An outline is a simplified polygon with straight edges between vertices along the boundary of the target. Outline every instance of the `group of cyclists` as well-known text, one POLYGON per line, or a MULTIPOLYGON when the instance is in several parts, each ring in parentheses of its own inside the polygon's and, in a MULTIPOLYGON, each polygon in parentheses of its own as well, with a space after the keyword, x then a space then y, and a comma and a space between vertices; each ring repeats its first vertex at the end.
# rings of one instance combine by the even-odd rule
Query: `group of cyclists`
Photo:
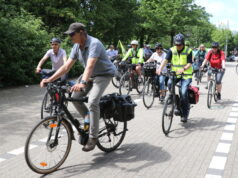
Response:
MULTIPOLYGON (((87 34, 85 25, 81 23, 72 23, 64 34, 69 36, 74 45, 68 58, 66 56, 66 52, 60 47, 61 41, 55 37, 51 41, 51 48, 40 61, 36 69, 37 74, 41 71, 42 66, 47 59, 50 58, 52 62, 52 69, 57 70, 52 76, 47 79, 43 79, 39 85, 43 88, 46 84, 54 81, 61 77, 65 78, 77 59, 85 67, 84 72, 78 79, 76 84, 71 87, 72 98, 78 98, 89 94, 89 108, 86 107, 83 102, 73 102, 74 106, 83 118, 90 112, 90 122, 89 139, 87 143, 83 148, 83 151, 90 151, 94 149, 97 141, 100 113, 99 102, 100 98, 115 74, 117 69, 112 62, 115 56, 118 57, 118 52, 112 44, 107 51, 101 41, 87 34)), ((126 61, 130 59, 130 63, 135 64, 135 73, 140 76, 143 75, 143 67, 144 63, 156 62, 156 79, 160 89, 159 93, 163 102, 166 96, 166 91, 171 89, 171 79, 166 80, 167 64, 171 64, 171 70, 177 74, 176 83, 180 83, 180 92, 182 108, 181 122, 187 122, 189 117, 190 110, 190 106, 188 98, 188 89, 192 82, 193 75, 196 70, 194 70, 195 66, 200 70, 202 70, 209 64, 211 68, 220 69, 216 76, 216 82, 219 100, 221 99, 222 79, 225 72, 225 57, 224 53, 219 47, 219 43, 215 42, 212 43, 212 48, 208 53, 204 45, 200 45, 199 50, 194 54, 183 34, 178 33, 174 38, 174 46, 169 49, 168 51, 164 49, 162 43, 155 43, 155 52, 153 53, 149 51, 149 46, 145 46, 145 48, 140 48, 138 40, 133 40, 131 43, 131 47, 120 61, 126 61), (145 49, 149 53, 151 53, 149 57, 145 58, 145 49)), ((208 81, 212 71, 208 68, 208 81)))

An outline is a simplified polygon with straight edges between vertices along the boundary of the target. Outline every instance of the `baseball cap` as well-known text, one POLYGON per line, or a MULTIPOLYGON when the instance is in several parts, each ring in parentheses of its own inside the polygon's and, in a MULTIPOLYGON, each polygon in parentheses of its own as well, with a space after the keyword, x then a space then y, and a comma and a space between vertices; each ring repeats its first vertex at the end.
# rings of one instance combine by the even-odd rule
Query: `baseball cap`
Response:
POLYGON ((81 30, 85 30, 85 25, 81 23, 75 22, 77 23, 74 23, 70 24, 70 25, 67 31, 65 32, 63 33, 67 35, 74 33, 75 32, 79 32, 81 30))

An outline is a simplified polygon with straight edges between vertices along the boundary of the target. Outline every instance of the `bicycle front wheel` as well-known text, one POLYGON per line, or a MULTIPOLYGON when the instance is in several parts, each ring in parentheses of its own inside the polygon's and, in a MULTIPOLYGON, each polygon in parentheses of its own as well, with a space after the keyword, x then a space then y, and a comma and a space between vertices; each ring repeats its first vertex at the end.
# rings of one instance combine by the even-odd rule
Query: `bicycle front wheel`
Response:
POLYGON ((167 136, 170 131, 172 124, 172 122, 174 114, 174 100, 172 95, 170 95, 166 100, 164 106, 162 116, 162 129, 164 134, 167 136))
POLYGON ((52 102, 53 102, 51 97, 49 93, 48 92, 47 90, 46 92, 43 99, 41 107, 41 119, 45 118, 46 117, 51 116, 53 112, 53 106, 52 102))
POLYGON ((210 110, 211 109, 213 94, 214 96, 214 91, 213 86, 214 88, 213 84, 214 85, 213 81, 210 81, 208 84, 208 89, 207 102, 207 106, 210 110))
POLYGON ((25 147, 25 159, 28 165, 34 172, 42 174, 48 174, 53 172, 59 168, 63 164, 67 157, 70 151, 72 142, 71 137, 71 133, 70 129, 68 125, 65 121, 58 122, 56 117, 48 117, 36 125, 31 132, 27 139, 25 147), (56 132, 59 135, 56 139, 56 132))
POLYGON ((143 90, 144 85, 143 87, 144 83, 144 78, 141 74, 140 76, 138 76, 137 80, 137 84, 136 89, 139 95, 140 94, 144 91, 143 90))
POLYGON ((100 119, 99 130, 98 140, 97 145, 99 149, 105 152, 111 152, 117 149, 121 144, 125 137, 127 129, 127 122, 120 122, 116 121, 112 118, 108 119, 100 119))
POLYGON ((114 77, 112 79, 112 83, 114 87, 119 88, 120 86, 121 73, 118 71, 116 71, 116 73, 114 77))
POLYGON ((128 95, 132 89, 132 83, 130 75, 130 73, 125 73, 121 78, 120 82, 119 91, 120 95, 128 95))
POLYGON ((238 75, 238 63, 236 66, 236 72, 238 75))
POLYGON ((147 109, 151 108, 154 102, 155 93, 155 89, 153 84, 152 83, 151 79, 147 80, 144 86, 143 91, 143 101, 144 105, 147 109))

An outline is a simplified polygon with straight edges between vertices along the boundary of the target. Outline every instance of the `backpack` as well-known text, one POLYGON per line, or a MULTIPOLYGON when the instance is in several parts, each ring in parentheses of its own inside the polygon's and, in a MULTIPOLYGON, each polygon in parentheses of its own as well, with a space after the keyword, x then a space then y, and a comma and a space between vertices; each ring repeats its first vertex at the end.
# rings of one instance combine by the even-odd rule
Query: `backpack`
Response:
POLYGON ((197 87, 191 86, 190 85, 188 89, 188 93, 189 103, 192 104, 197 104, 199 101, 199 95, 200 97, 199 88, 197 87))

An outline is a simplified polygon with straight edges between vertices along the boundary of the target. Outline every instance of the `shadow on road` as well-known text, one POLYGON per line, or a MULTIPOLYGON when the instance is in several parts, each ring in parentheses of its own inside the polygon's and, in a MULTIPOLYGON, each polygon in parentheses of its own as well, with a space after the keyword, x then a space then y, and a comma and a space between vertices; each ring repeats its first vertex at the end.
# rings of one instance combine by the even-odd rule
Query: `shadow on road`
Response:
MULTIPOLYGON (((167 161, 170 159, 171 155, 160 147, 158 147, 151 145, 147 143, 138 143, 134 144, 126 144, 124 145, 119 149, 114 152, 110 153, 100 153, 94 154, 95 157, 90 164, 79 164, 63 168, 58 170, 57 173, 59 173, 64 177, 79 176, 79 175, 88 171, 96 170, 105 167, 114 168, 122 170, 126 172, 138 172, 143 169, 145 169, 156 164, 167 161), (132 164, 135 163, 134 167, 133 168, 129 168, 128 169, 127 164, 132 164)), ((41 177, 47 177, 47 175, 43 176, 41 177)))
POLYGON ((201 118, 197 117, 195 118, 189 119, 187 123, 183 124, 181 122, 182 128, 171 130, 171 131, 168 136, 170 138, 178 138, 187 136, 193 132, 198 131, 215 131, 219 129, 224 127, 227 123, 225 122, 216 121, 216 119, 214 118, 201 118))

